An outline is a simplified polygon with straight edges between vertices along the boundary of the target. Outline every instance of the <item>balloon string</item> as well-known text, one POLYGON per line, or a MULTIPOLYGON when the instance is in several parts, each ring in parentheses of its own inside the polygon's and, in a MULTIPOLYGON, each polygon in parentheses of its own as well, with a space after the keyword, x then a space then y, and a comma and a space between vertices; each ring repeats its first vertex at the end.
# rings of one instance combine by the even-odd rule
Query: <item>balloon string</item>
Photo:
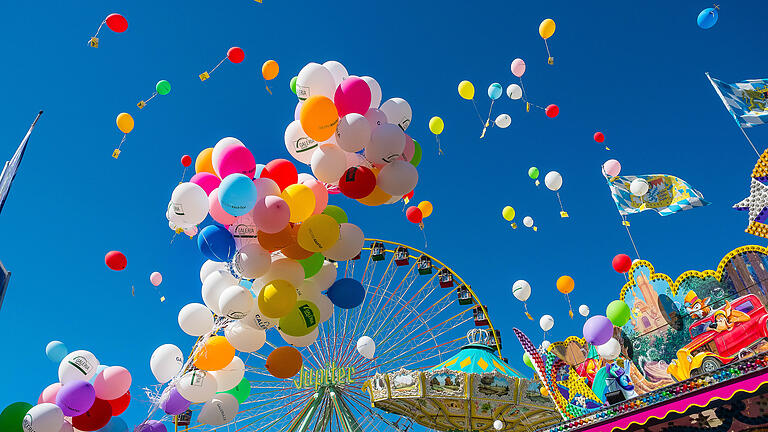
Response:
POLYGON ((211 71, 209 74, 213 73, 227 58, 226 55, 211 71))
POLYGON ((149 102, 151 100, 156 96, 159 94, 156 92, 154 92, 152 96, 145 101, 144 102, 145 104, 149 102))
POLYGON ((423 222, 422 221, 419 225, 420 228, 422 232, 425 242, 425 248, 427 248, 427 237, 425 231, 423 222))
POLYGON ((126 140, 127 136, 127 134, 124 134, 124 135, 118 147, 118 150, 122 149, 121 148, 121 147, 126 140))
POLYGON ((96 33, 95 32, 94 38, 98 36, 101 29, 106 22, 106 20, 104 20, 99 26, 96 33))
POLYGON ((436 135, 436 141, 438 148, 438 155, 441 155, 445 153, 442 151, 439 136, 440 135, 436 135))
POLYGON ((185 181, 184 180, 187 168, 188 167, 184 167, 181 179, 181 182, 185 181))
POLYGON ((568 295, 569 294, 565 294, 565 296, 567 300, 569 308, 569 314, 572 319, 573 319, 572 305, 571 304, 570 299, 568 295))
POLYGON ((548 58, 549 58, 553 57, 551 56, 547 41, 548 40, 544 39, 546 50, 547 50, 548 58))
POLYGON ((527 302, 524 302, 524 306, 525 312, 527 316, 530 320, 534 320, 533 319, 529 312, 527 308, 527 302))
MULTIPOLYGON (((623 224, 626 229, 627 232, 634 249, 637 257, 640 259, 640 256, 637 248, 633 238, 630 231, 629 227, 627 224, 623 224)), ((623 215, 622 217, 622 221, 626 221, 623 215)))
POLYGON ((483 121, 478 109, 475 101, 473 97, 471 100, 473 104, 473 106, 475 110, 479 120, 481 123, 481 125, 484 125, 483 121))
POLYGON ((562 213, 564 210, 563 205, 558 191, 556 191, 556 195, 558 199, 560 205, 561 211, 562 213))
POLYGON ((272 94, 272 93, 270 89, 266 84, 265 82, 265 87, 267 91, 271 96, 272 94))

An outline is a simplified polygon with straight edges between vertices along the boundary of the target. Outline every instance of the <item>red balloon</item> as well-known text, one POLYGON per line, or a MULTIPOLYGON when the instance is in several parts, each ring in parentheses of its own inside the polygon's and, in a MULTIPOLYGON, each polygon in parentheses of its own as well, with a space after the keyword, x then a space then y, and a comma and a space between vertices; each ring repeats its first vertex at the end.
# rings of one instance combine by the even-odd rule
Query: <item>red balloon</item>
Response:
POLYGON ((277 183, 281 190, 283 190, 288 186, 298 182, 298 174, 295 166, 289 161, 285 159, 276 159, 266 164, 266 165, 260 176, 262 178, 269 178, 277 183))
POLYGON ((624 254, 619 254, 614 257, 612 261, 612 265, 615 271, 619 273, 625 273, 631 269, 632 263, 632 259, 628 255, 624 254))
POLYGON ((72 425, 77 429, 83 431, 95 431, 107 425, 112 416, 112 407, 107 401, 96 398, 94 403, 88 411, 81 415, 72 418, 72 425))
POLYGON ((181 163, 183 166, 184 167, 188 167, 191 165, 192 161, 192 159, 190 155, 183 155, 183 157, 181 159, 181 163))
POLYGON ((228 50, 227 54, 227 58, 233 63, 241 63, 244 59, 245 55, 243 50, 239 47, 233 47, 228 50))
POLYGON ((116 399, 107 401, 111 407, 112 416, 117 416, 121 414, 126 410, 129 405, 131 398, 129 390, 122 396, 116 399))
POLYGON ((113 32, 121 33, 127 30, 128 24, 127 20, 121 15, 117 13, 114 13, 107 16, 105 20, 106 24, 110 30, 115 31, 113 32))
POLYGON ((377 180, 373 172, 369 168, 361 166, 355 166, 346 170, 339 181, 338 186, 342 194, 350 198, 359 199, 366 197, 372 193, 375 189, 377 180))
POLYGON ((418 207, 414 206, 410 206, 406 211, 406 216, 409 221, 415 224, 417 224, 421 223, 423 219, 423 215, 421 210, 418 207))
POLYGON ((403 196, 403 198, 412 199, 414 195, 414 190, 413 190, 407 194, 403 196))
POLYGON ((548 117, 552 118, 556 117, 559 113, 559 108, 556 104, 551 104, 546 107, 545 112, 548 117))
POLYGON ((596 132, 594 135, 594 140, 599 143, 601 143, 603 142, 605 138, 603 133, 601 132, 596 132))
POLYGON ((120 271, 126 268, 127 264, 127 259, 124 254, 118 251, 109 251, 105 256, 105 262, 107 266, 111 269, 115 271, 120 271))

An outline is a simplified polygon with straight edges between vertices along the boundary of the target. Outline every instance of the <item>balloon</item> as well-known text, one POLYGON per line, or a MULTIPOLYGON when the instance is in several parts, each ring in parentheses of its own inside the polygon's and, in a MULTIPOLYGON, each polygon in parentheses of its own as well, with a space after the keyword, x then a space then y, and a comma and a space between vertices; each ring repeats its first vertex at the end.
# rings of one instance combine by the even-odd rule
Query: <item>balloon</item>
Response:
POLYGON ((51 403, 42 403, 31 408, 26 414, 20 424, 25 431, 34 432, 59 432, 64 422, 64 415, 60 407, 51 403))
POLYGON ((501 85, 498 83, 492 83, 489 87, 487 91, 489 98, 495 101, 496 100, 500 98, 503 93, 503 89, 501 85))
POLYGON ((130 372, 122 366, 110 366, 97 375, 93 385, 96 392, 96 397, 105 400, 111 400, 119 398, 129 390, 132 380, 130 372))
POLYGON ((221 178, 224 179, 231 174, 237 173, 242 174, 251 179, 254 177, 256 166, 255 158, 248 148, 239 146, 234 146, 223 149, 217 170, 221 178))
POLYGON ((51 384, 44 389, 41 393, 38 399, 38 404, 43 403, 55 403, 57 395, 62 386, 60 382, 58 382, 51 384))
POLYGON ((125 17, 120 14, 116 13, 112 13, 106 17, 105 22, 108 28, 113 31, 117 33, 121 33, 127 30, 128 23, 125 17))
POLYGON ((233 388, 225 392, 225 393, 233 395, 239 403, 245 402, 250 394, 250 383, 247 378, 243 378, 239 384, 233 388))
MULTIPOLYGON (((160 95, 165 95, 169 94, 171 90, 171 86, 168 80, 161 80, 156 83, 156 92, 160 95)), ((191 163, 191 156, 189 162, 191 163)), ((184 166, 188 166, 190 165, 186 165, 184 166)))
POLYGON ((199 413, 197 419, 198 422, 205 425, 218 426, 226 424, 233 420, 239 408, 239 404, 237 400, 233 395, 226 393, 220 393, 204 404, 199 413))
POLYGON ((162 282, 162 274, 158 272, 152 272, 150 275, 150 282, 155 286, 159 286, 162 282))
POLYGON ((273 180, 265 177, 266 178, 255 178, 253 181, 257 188, 258 195, 257 196, 257 201, 262 199, 268 196, 280 196, 281 190, 277 183, 273 180))
POLYGON ((68 354, 59 364, 58 373, 59 381, 64 385, 70 382, 80 380, 87 381, 96 375, 99 362, 93 354, 88 351, 82 350, 77 350, 68 354))
POLYGON ((230 261, 236 251, 236 247, 234 239, 231 233, 227 230, 217 225, 209 225, 202 229, 199 234, 197 240, 198 247, 203 255, 208 259, 213 261, 224 262, 230 261))
POLYGON ((233 322, 225 330, 225 336, 230 343, 236 350, 244 352, 255 352, 263 346, 266 340, 266 333, 262 330, 250 327, 240 322, 233 322))
POLYGON ((298 232, 300 225, 297 224, 291 227, 291 234, 290 243, 281 249, 280 251, 284 256, 293 260, 302 260, 308 258, 314 254, 313 252, 305 250, 299 245, 297 240, 298 232))
POLYGON ((575 283, 572 277, 566 275, 562 275, 564 276, 559 277, 556 283, 557 290, 563 294, 567 294, 573 291, 575 283))
POLYGON ((334 81, 334 88, 337 88, 345 79, 349 78, 349 74, 347 70, 340 62, 336 61, 327 61, 321 65, 326 68, 330 72, 333 77, 334 81))
POLYGON ((375 108, 370 108, 364 116, 368 120, 371 131, 375 130, 378 127, 384 124, 388 123, 386 115, 380 110, 375 108))
POLYGON ((527 301, 530 296, 531 292, 531 286, 527 281, 523 280, 518 280, 513 284, 512 291, 514 297, 523 302, 527 301))
POLYGON ((463 98, 467 100, 473 99, 475 91, 473 84, 470 81, 464 80, 459 83, 458 88, 459 95, 463 98))
POLYGON ((72 418, 72 424, 75 429, 82 431, 95 431, 107 425, 112 416, 112 409, 110 404, 106 401, 97 398, 89 410, 83 414, 72 418))
POLYGON ((433 205, 428 201, 421 201, 418 205, 417 207, 421 210, 422 214, 422 218, 426 218, 432 214, 433 210, 433 205))
MULTIPOLYGON (((259 302, 256 301, 248 315, 243 319, 238 322, 252 328, 264 331, 277 325, 278 323, 278 319, 268 317, 263 314, 259 308, 259 302)), ((257 300, 258 298, 258 292, 257 294, 257 300)))
POLYGON ((209 204, 208 195, 204 189, 196 183, 189 182, 185 182, 177 185, 171 196, 169 208, 171 221, 187 225, 196 225, 202 222, 208 214, 209 204))
POLYGON ((377 185, 386 193, 393 196, 402 196, 415 188, 418 181, 418 172, 412 164, 402 160, 395 160, 382 168, 377 179, 377 185))
POLYGON ((221 224, 227 226, 234 224, 238 219, 224 210, 221 206, 219 199, 219 189, 215 188, 208 196, 209 206, 209 213, 212 219, 221 224))
POLYGON ((227 366, 232 360, 235 355, 235 350, 224 336, 213 336, 208 339, 200 350, 195 353, 193 364, 199 369, 209 371, 217 371, 227 366))
POLYGON ((515 211, 513 207, 509 206, 505 206, 502 211, 502 215, 504 219, 508 221, 512 221, 513 220, 515 215, 515 211))
POLYGON ((532 368, 534 367, 531 359, 528 353, 526 351, 523 355, 523 362, 528 366, 532 368))
POLYGON ((558 106, 554 104, 549 104, 545 109, 545 113, 548 117, 553 118, 557 117, 559 113, 559 108, 558 106))
POLYGON ((233 285, 223 290, 219 299, 219 308, 222 315, 235 320, 245 318, 248 313, 251 309, 253 304, 253 296, 249 290, 239 285, 233 285))
POLYGON ((380 109, 386 116, 388 122, 399 126, 402 131, 406 131, 409 126, 412 119, 412 111, 410 106, 403 98, 391 98, 383 103, 380 108, 380 109))
POLYGON ((340 223, 340 233, 338 242, 333 246, 323 252, 324 256, 335 261, 344 261, 352 259, 360 254, 364 243, 364 236, 362 230, 356 225, 349 223, 340 223))
POLYGON ((421 223, 423 219, 423 215, 421 210, 418 207, 412 206, 406 210, 406 218, 411 222, 415 224, 421 223))
POLYGON ((119 130, 125 134, 129 133, 133 130, 134 126, 134 119, 130 114, 126 113, 120 113, 115 120, 119 130))
POLYGON ((86 412, 93 404, 96 397, 96 393, 93 386, 88 382, 81 380, 75 380, 63 385, 56 395, 56 404, 65 415, 70 417, 74 416, 78 416, 86 412))
POLYGON ((234 356, 229 364, 219 370, 210 372, 216 378, 217 386, 217 392, 224 392, 233 388, 238 384, 239 384, 244 377, 245 367, 243 360, 238 356, 234 356))
POLYGON ((493 426, 495 430, 500 431, 503 429, 504 425, 504 423, 500 420, 496 420, 493 422, 493 426))
POLYGON ((200 186, 204 190, 207 195, 210 195, 212 191, 219 187, 221 181, 216 175, 209 172, 201 172, 192 176, 189 182, 200 186))
POLYGON ((285 346, 274 349, 267 358, 265 366, 271 375, 277 378, 284 379, 290 378, 297 374, 301 369, 303 363, 301 354, 296 348, 289 346, 285 346))
POLYGON ((374 340, 368 336, 364 335, 357 340, 356 347, 357 350, 360 355, 370 360, 374 358, 376 345, 374 340))
POLYGON ((184 374, 176 383, 176 389, 183 398, 193 403, 201 403, 207 401, 216 394, 217 384, 215 378, 210 373, 203 370, 193 370, 184 374))
POLYGON ((415 141, 411 137, 406 134, 405 136, 406 140, 406 145, 401 156, 401 159, 407 161, 411 161, 415 154, 415 141))
POLYGON ((279 67, 278 63, 274 60, 267 60, 262 66, 262 74, 264 79, 268 81, 276 78, 279 72, 279 67))
POLYGON ((315 63, 309 63, 301 69, 297 77, 296 86, 296 93, 299 99, 304 100, 314 96, 322 96, 328 98, 332 98, 337 85, 331 72, 322 65, 315 63))
POLYGON ((328 205, 322 213, 328 215, 332 217, 340 224, 348 222, 348 217, 344 210, 340 207, 333 205, 328 205))
POLYGON ((395 125, 386 123, 373 129, 370 142, 365 146, 365 158, 375 164, 383 165, 398 159, 403 152, 406 142, 405 135, 401 129, 395 125))
POLYGON ((539 323, 542 330, 546 332, 550 330, 554 325, 554 320, 552 316, 550 315, 543 315, 540 319, 539 323))
MULTIPOLYGON (((290 209, 290 222, 295 223, 303 222, 312 215, 315 207, 315 196, 312 190, 308 186, 301 184, 293 184, 284 189, 281 196, 290 209)), ((276 229, 271 232, 276 232, 276 229)))
POLYGON ((267 251, 274 251, 279 250, 289 245, 291 241, 292 231, 290 225, 286 225, 280 232, 273 234, 266 233, 260 230, 257 234, 257 240, 260 246, 267 251))
POLYGON ((262 314, 269 318, 280 318, 290 312, 296 302, 297 296, 295 288, 289 281, 278 279, 268 283, 259 291, 258 300, 258 307, 262 314))
POLYGON ((529 228, 533 226, 534 222, 532 217, 528 216, 527 216, 523 218, 523 222, 524 226, 529 228))
POLYGON ((444 128, 444 123, 442 119, 439 117, 435 116, 430 119, 429 124, 429 128, 432 133, 436 135, 439 135, 443 132, 444 128))
POLYGON ((236 254, 234 260, 234 267, 236 272, 240 274, 243 278, 252 279, 262 276, 269 270, 271 263, 271 255, 257 244, 245 244, 236 254))
MULTIPOLYGON (((283 198, 275 196, 266 196, 255 204, 251 214, 255 225, 262 231, 271 234, 279 233, 289 222, 292 213, 288 203, 283 198)), ((291 185, 294 186, 301 186, 299 185, 291 185)), ((286 195, 284 191, 283 195, 286 195)))
POLYGON ((23 421, 27 412, 34 406, 25 402, 14 402, 5 407, 0 414, 0 430, 7 432, 25 432, 22 426, 23 421))
POLYGON ((498 127, 502 128, 506 128, 511 125, 511 117, 507 114, 500 114, 495 120, 494 122, 498 127))
POLYGON ((326 183, 336 183, 345 171, 346 167, 346 158, 343 150, 334 144, 326 143, 319 146, 312 155, 311 162, 311 168, 313 173, 317 179, 326 183))
POLYGON ((236 138, 230 137, 225 137, 217 142, 217 144, 215 145, 211 154, 211 164, 214 173, 221 177, 218 171, 221 161, 222 156, 225 150, 231 147, 244 147, 244 145, 241 141, 236 138))
POLYGON ((251 211, 257 200, 257 192, 256 187, 251 178, 245 175, 238 173, 228 175, 223 179, 219 188, 218 196, 222 209, 233 216, 241 216, 251 211))
MULTIPOLYGON (((48 343, 45 350, 47 358, 55 363, 59 363, 68 353, 68 349, 62 342, 54 340, 48 343)), ((109 265, 109 263, 106 264, 109 265)))
POLYGON ((297 76, 294 76, 289 83, 291 91, 295 94, 297 93, 296 90, 297 76))
POLYGON ((506 93, 509 98, 513 100, 517 100, 522 98, 523 94, 522 89, 519 85, 515 84, 511 84, 506 88, 506 93))
POLYGON ((160 383, 164 383, 169 381, 181 371, 184 365, 184 358, 183 354, 179 348, 172 344, 165 344, 156 348, 150 358, 150 368, 156 380, 160 383))
POLYGON ((299 300, 294 305, 290 311, 286 315, 281 317, 279 321, 279 327, 280 331, 290 336, 298 337, 305 336, 314 330, 318 326, 320 314, 319 310, 314 303, 304 300, 299 300))
POLYGON ((141 424, 142 425, 137 426, 134 432, 167 432, 167 429, 163 423, 159 421, 153 420, 148 420, 141 424))
POLYGON ((612 265, 615 271, 619 273, 625 273, 631 269, 632 263, 631 259, 628 255, 624 254, 617 254, 612 261, 612 265))
POLYGON ((215 175, 216 174, 212 164, 212 160, 213 148, 206 148, 200 152, 196 158, 195 163, 195 169, 196 173, 200 173, 207 172, 215 175))
MULTIPOLYGON (((109 421, 106 426, 98 430, 98 432, 129 432, 129 429, 126 423, 122 418, 118 417, 114 417, 114 413, 113 416, 109 421)), ((63 428, 61 432, 64 432, 63 428)), ((71 431, 73 429, 68 429, 71 431)))
POLYGON ((610 338, 606 343, 597 346, 597 351, 601 358, 607 361, 612 361, 616 359, 620 355, 621 351, 621 346, 619 342, 614 338, 610 338))
POLYGON ((131 398, 129 390, 126 393, 118 398, 111 400, 107 401, 110 405, 112 409, 112 415, 117 416, 121 414, 126 410, 130 403, 131 398))
POLYGON ((201 290, 203 300, 206 306, 217 315, 222 315, 221 311, 219 308, 219 299, 223 291, 230 286, 239 284, 237 280, 230 272, 228 268, 225 270, 221 270, 215 271, 206 277, 201 290))
POLYGON ((607 306, 606 313, 607 318, 611 321, 614 326, 618 327, 622 327, 629 321, 631 317, 630 310, 629 306, 622 300, 614 300, 607 306))
POLYGON ((551 171, 545 175, 545 184, 547 188, 553 191, 557 191, 561 188, 563 181, 562 176, 556 171, 551 171))
POLYGON ((245 55, 243 50, 239 47, 232 47, 228 50, 227 54, 227 58, 233 63, 238 64, 236 63, 241 63, 244 59, 245 55))
POLYGON ((555 30, 555 22, 549 18, 542 21, 539 27, 539 33, 542 38, 546 40, 554 34, 555 30))
POLYGON ((593 137, 594 141, 601 143, 603 142, 605 138, 603 133, 601 132, 595 132, 594 136, 593 137))
POLYGON ((606 175, 613 177, 618 176, 621 170, 621 165, 618 161, 614 159, 610 159, 603 164, 603 169, 606 175))
POLYGON ((336 140, 339 147, 343 150, 349 152, 357 152, 363 149, 370 142, 371 136, 371 126, 368 120, 362 115, 358 113, 350 113, 343 116, 339 121, 336 131, 336 140))
POLYGON ((300 263, 292 259, 284 258, 276 254, 275 259, 272 263, 269 271, 257 281, 254 281, 255 287, 261 287, 272 281, 279 279, 286 281, 295 287, 300 285, 304 280, 304 270, 300 263))
POLYGON ((530 178, 534 180, 538 178, 539 176, 539 171, 537 167, 530 167, 528 171, 528 174, 530 178))
POLYGON ((304 277, 309 278, 317 273, 322 267, 324 260, 324 256, 318 252, 313 254, 309 257, 298 261, 304 269, 304 277))
POLYGON ((290 345, 296 347, 306 347, 312 344, 318 339, 319 333, 317 328, 316 328, 306 335, 298 337, 291 336, 284 333, 278 330, 278 331, 283 340, 290 345))
POLYGON ((363 302, 365 295, 365 289, 359 281, 351 278, 344 278, 335 281, 328 290, 327 295, 333 304, 338 307, 344 309, 351 309, 357 307, 363 302))
POLYGON ((591 344, 597 346, 604 344, 613 336, 613 324, 606 316, 596 315, 589 318, 585 323, 583 327, 583 335, 586 341, 591 344))
POLYGON ((333 101, 338 111, 338 116, 344 116, 351 113, 365 114, 370 107, 371 99, 371 91, 367 83, 363 79, 356 77, 350 77, 345 80, 336 88, 333 101))
POLYGON ((289 124, 284 133, 284 140, 286 148, 294 159, 305 164, 309 164, 314 150, 318 147, 319 143, 308 137, 306 133, 302 129, 300 121, 295 120, 289 124))
POLYGON ((376 206, 384 204, 393 198, 392 196, 383 191, 379 186, 375 187, 373 192, 368 196, 364 198, 358 200, 358 202, 367 206, 376 206))
POLYGON ((382 94, 381 88, 378 82, 374 78, 367 76, 360 77, 368 84, 371 94, 371 99, 370 108, 378 108, 381 102, 382 94))
POLYGON ((519 78, 523 76, 525 72, 526 68, 526 64, 525 64, 524 60, 520 59, 521 58, 516 58, 516 59, 512 61, 511 66, 510 66, 512 74, 519 78))
POLYGON ((713 8, 709 8, 703 9, 700 13, 697 18, 697 23, 700 28, 704 29, 708 29, 714 26, 718 19, 718 15, 717 7, 713 8))
POLYGON ((337 268, 333 263, 326 261, 319 273, 310 279, 315 282, 321 291, 329 288, 333 283, 336 279, 337 273, 337 268))
POLYGON ((180 311, 178 315, 178 322, 181 329, 186 333, 192 336, 201 336, 208 333, 213 330, 214 322, 212 312, 205 306, 198 303, 191 303, 184 306, 180 311))
POLYGON ((645 195, 649 190, 649 186, 648 182, 644 179, 640 178, 635 178, 630 184, 630 192, 637 197, 641 197, 645 195))
POLYGON ((314 215, 307 219, 300 227, 298 231, 297 240, 300 246, 306 250, 314 252, 321 252, 331 247, 338 241, 340 230, 339 225, 333 217, 323 214, 314 215))
POLYGON ((169 386, 165 390, 161 396, 160 401, 160 407, 166 414, 173 415, 177 415, 181 414, 188 409, 190 405, 190 401, 184 399, 175 387, 169 386))
POLYGON ((228 271, 228 265, 225 263, 208 260, 201 266, 200 275, 200 279, 203 283, 207 277, 215 272, 219 270, 223 270, 228 271))
POLYGON ((118 251, 109 251, 105 256, 105 264, 111 269, 115 271, 120 271, 126 268, 127 264, 127 260, 124 254, 118 251))
POLYGON ((287 187, 298 182, 298 176, 296 168, 291 162, 285 159, 276 159, 269 162, 265 167, 261 174, 261 177, 269 178, 275 181, 279 187, 281 191, 287 187))
POLYGON ((590 311, 589 307, 586 305, 583 304, 579 306, 578 311, 581 316, 586 317, 589 315, 590 311))

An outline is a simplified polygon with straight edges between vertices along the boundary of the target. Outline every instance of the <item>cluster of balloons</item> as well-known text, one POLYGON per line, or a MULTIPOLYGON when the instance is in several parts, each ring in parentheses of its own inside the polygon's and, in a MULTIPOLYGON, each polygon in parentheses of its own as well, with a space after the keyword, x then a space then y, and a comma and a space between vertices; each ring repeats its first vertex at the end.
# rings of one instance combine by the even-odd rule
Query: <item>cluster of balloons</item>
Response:
MULTIPOLYGON (((511 222, 510 226, 514 229, 517 229, 517 224, 513 220, 516 214, 514 208, 510 206, 505 206, 502 210, 502 216, 506 221, 511 222)), ((528 228, 532 228, 534 232, 537 231, 537 227, 534 224, 533 218, 529 216, 525 216, 523 219, 523 225, 528 228)))
POLYGON ((422 201, 416 206, 411 206, 406 209, 405 214, 408 221, 414 224, 417 224, 424 235, 425 243, 425 247, 427 242, 426 235, 424 231, 424 225, 423 220, 428 217, 433 213, 433 206, 431 202, 427 201, 422 201))
POLYGON ((99 40, 98 36, 101 29, 106 24, 108 28, 114 32, 119 33, 125 32, 128 27, 128 23, 125 17, 118 13, 112 13, 105 18, 99 26, 96 33, 90 38, 89 42, 89 46, 94 48, 98 48, 99 44, 99 40))
MULTIPOLYGON (((462 80, 458 86, 458 94, 464 99, 472 101, 474 108, 483 127, 480 139, 484 138, 487 129, 490 124, 490 119, 492 115, 492 110, 494 102, 500 98, 503 93, 503 88, 500 83, 495 83, 490 84, 487 90, 487 94, 491 101, 488 117, 485 121, 483 121, 474 99, 475 91, 474 85, 469 80, 462 80)), ((507 128, 511 123, 511 117, 507 114, 501 114, 494 120, 494 124, 500 128, 507 128)), ((512 86, 507 89, 508 96, 513 99, 519 99, 519 97, 513 97, 509 91, 512 86)), ((520 96, 523 94, 520 91, 520 96)))
MULTIPOLYGON (((614 336, 614 327, 622 328, 631 318, 629 306, 623 300, 615 300, 610 303, 606 309, 606 315, 596 315, 589 318, 585 323, 583 327, 583 335, 585 340, 596 347, 599 355, 606 361, 614 361, 621 353, 621 344, 614 336)), ((582 315, 586 316, 589 312, 585 305, 581 306, 587 309, 582 315)))
POLYGON ((199 75, 200 80, 204 81, 210 78, 210 76, 224 61, 229 60, 231 63, 238 64, 244 61, 245 55, 244 50, 239 47, 235 46, 230 48, 227 52, 225 57, 209 72, 205 71, 199 75))
POLYGON ((405 133, 413 119, 410 105, 403 98, 392 98, 381 104, 382 92, 376 80, 368 76, 350 76, 344 66, 335 60, 322 63, 308 63, 291 82, 291 89, 298 97, 293 121, 286 128, 284 136, 285 145, 292 157, 301 163, 308 164, 316 178, 327 185, 333 193, 337 191, 368 206, 375 206, 394 203, 413 190, 418 182, 417 168, 422 156, 421 145, 405 133))

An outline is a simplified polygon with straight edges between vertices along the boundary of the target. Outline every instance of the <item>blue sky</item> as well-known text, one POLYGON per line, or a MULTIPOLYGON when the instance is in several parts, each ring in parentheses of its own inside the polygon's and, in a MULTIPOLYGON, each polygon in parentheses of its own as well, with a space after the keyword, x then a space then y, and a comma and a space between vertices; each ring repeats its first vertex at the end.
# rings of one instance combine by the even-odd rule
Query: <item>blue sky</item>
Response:
MULTIPOLYGON (((568 319, 566 302, 555 289, 555 280, 564 273, 574 277, 573 307, 585 302, 597 314, 616 296, 623 280, 609 265, 613 255, 632 250, 599 169, 608 157, 620 160, 625 174, 667 173, 679 176, 701 191, 713 205, 664 218, 650 212, 630 217, 641 256, 674 277, 686 270, 713 268, 725 253, 743 244, 765 244, 764 240, 744 233, 748 216, 730 208, 748 194, 749 176, 756 158, 703 74, 707 72, 725 81, 768 77, 768 60, 763 54, 768 32, 755 2, 734 1, 722 6, 718 23, 707 32, 696 27, 696 16, 709 2, 626 3, 622 2, 437 2, 387 1, 291 2, 238 0, 225 2, 19 2, 6 6, 0 20, 0 38, 4 55, 0 139, 1 160, 9 159, 38 109, 45 109, 0 219, 3 237, 0 258, 13 275, 0 317, 7 354, 0 361, 5 377, 0 393, 0 408, 20 399, 34 403, 41 389, 56 380, 56 366, 45 359, 44 346, 52 338, 95 353, 105 364, 126 366, 134 375, 134 392, 153 381, 147 364, 151 353, 160 343, 192 344, 175 323, 180 306, 199 299, 198 267, 203 260, 191 241, 179 238, 172 246, 164 212, 171 191, 181 175, 180 155, 196 153, 228 135, 241 138, 261 162, 288 156, 283 144, 283 130, 292 118, 295 99, 287 82, 309 61, 340 60, 352 74, 375 76, 387 97, 404 97, 415 113, 409 132, 425 148, 415 200, 431 200, 436 210, 425 222, 431 253, 455 269, 490 307, 491 316, 504 337, 505 353, 517 369, 524 369, 511 329, 515 325, 540 341, 538 322, 528 321, 510 291, 513 281, 526 278, 534 289, 528 306, 535 317, 548 312, 556 319, 550 340, 568 337, 582 322, 568 319), (554 120, 503 97, 493 110, 513 117, 508 130, 491 129, 483 141, 472 104, 459 98, 455 87, 464 78, 475 83, 480 110, 488 112, 485 89, 491 82, 512 83, 509 63, 518 56, 526 60, 525 86, 530 98, 541 105, 559 104, 561 114, 554 120), (562 200, 571 217, 561 220, 555 194, 534 186, 525 173, 531 165, 563 173, 562 200), (99 49, 87 48, 86 41, 109 12, 120 12, 130 21, 127 33, 102 32, 99 49), (121 137, 113 119, 122 110, 133 114, 137 122, 118 161, 109 156, 121 137), (511 230, 499 213, 506 204, 534 218, 539 231, 511 230), (226 63, 204 84, 196 76, 214 66, 234 44, 246 50, 245 63, 226 63), (548 67, 544 45, 537 32, 540 20, 554 17, 558 29, 549 44, 556 63, 548 67), (104 253, 115 248, 126 253, 130 265, 124 273, 112 273, 103 264, 104 253), (266 94, 259 68, 266 59, 277 59, 282 71, 266 94), (134 104, 150 95, 159 79, 168 79, 174 89, 139 112, 134 104), (433 114, 445 119, 440 158, 426 124, 433 114), (156 270, 164 274, 162 289, 168 301, 159 304, 147 277, 156 270), (610 152, 591 139, 597 130, 604 132, 610 152)), ((335 197, 367 235, 423 246, 421 232, 404 218, 400 205, 370 208, 335 197)), ((766 147, 768 128, 748 131, 760 151, 766 147)), ((143 416, 145 405, 133 403, 126 416, 133 420, 143 416)))

